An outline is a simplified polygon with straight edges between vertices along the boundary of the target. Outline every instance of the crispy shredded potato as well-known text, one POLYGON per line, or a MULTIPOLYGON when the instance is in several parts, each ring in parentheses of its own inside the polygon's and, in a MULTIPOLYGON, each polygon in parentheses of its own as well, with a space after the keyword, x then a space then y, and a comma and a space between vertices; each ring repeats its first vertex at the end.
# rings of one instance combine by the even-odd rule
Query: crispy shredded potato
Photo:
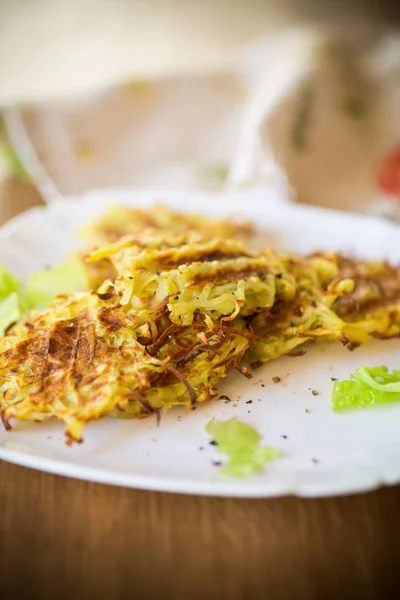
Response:
MULTIPOLYGON (((155 205, 150 211, 135 209, 120 205, 112 205, 103 216, 81 231, 81 235, 89 247, 101 246, 116 242, 126 236, 134 236, 139 233, 141 237, 147 228, 156 236, 156 240, 160 239, 160 233, 166 236, 195 230, 197 240, 201 239, 205 240, 217 237, 247 241, 254 235, 255 229, 251 222, 237 222, 233 220, 216 220, 197 215, 179 213, 161 205, 155 205)), ((106 279, 113 279, 116 273, 109 261, 101 257, 101 251, 97 262, 92 262, 87 265, 87 272, 90 283, 93 288, 97 287, 106 279)), ((149 238, 147 243, 152 244, 149 238)))
POLYGON ((349 349, 354 349, 359 345, 368 341, 373 338, 387 339, 400 336, 400 268, 392 266, 385 262, 359 261, 340 256, 337 259, 341 275, 350 279, 354 282, 354 289, 352 293, 345 295, 336 301, 333 306, 334 311, 346 322, 345 333, 350 341, 349 349))
POLYGON ((295 293, 295 282, 277 255, 271 251, 260 253, 249 252, 241 243, 219 238, 208 241, 196 241, 195 234, 178 235, 173 239, 160 238, 147 231, 141 240, 124 238, 113 247, 104 248, 89 255, 88 259, 95 261, 106 256, 106 251, 118 274, 115 283, 105 281, 104 292, 112 285, 121 296, 121 304, 131 306, 142 318, 147 319, 149 313, 167 299, 170 321, 179 324, 190 325, 196 313, 201 312, 213 321, 221 318, 225 321, 233 320, 238 314, 245 315, 272 307, 276 299, 292 300, 295 293))
POLYGON ((189 332, 186 328, 178 328, 172 338, 172 330, 164 327, 157 315, 152 323, 156 331, 158 325, 162 334, 138 342, 136 329, 137 321, 134 315, 125 311, 115 302, 101 300, 95 293, 82 293, 58 298, 46 311, 17 325, 2 341, 0 348, 0 380, 2 384, 1 406, 3 421, 7 427, 11 418, 43 421, 53 416, 65 422, 67 435, 70 441, 81 441, 83 424, 111 413, 118 416, 142 417, 175 404, 183 404, 189 407, 213 396, 215 384, 237 365, 249 345, 248 336, 240 331, 231 331, 227 328, 204 332, 204 325, 193 326, 189 332))
POLYGON ((116 242, 122 237, 142 232, 146 229, 154 229, 169 232, 183 232, 194 230, 206 238, 223 237, 247 241, 254 233, 254 224, 248 221, 240 223, 231 219, 217 220, 194 214, 186 214, 174 211, 160 204, 155 206, 150 210, 142 210, 120 205, 111 205, 105 214, 80 232, 82 237, 87 240, 90 246, 94 246, 116 242))

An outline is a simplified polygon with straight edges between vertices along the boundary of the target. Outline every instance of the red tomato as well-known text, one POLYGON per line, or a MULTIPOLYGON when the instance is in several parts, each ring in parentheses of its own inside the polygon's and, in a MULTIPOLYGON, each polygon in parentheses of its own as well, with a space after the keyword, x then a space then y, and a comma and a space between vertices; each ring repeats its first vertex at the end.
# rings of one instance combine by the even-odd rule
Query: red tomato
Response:
POLYGON ((377 180, 379 188, 387 195, 400 199, 400 146, 386 157, 379 171, 377 180))

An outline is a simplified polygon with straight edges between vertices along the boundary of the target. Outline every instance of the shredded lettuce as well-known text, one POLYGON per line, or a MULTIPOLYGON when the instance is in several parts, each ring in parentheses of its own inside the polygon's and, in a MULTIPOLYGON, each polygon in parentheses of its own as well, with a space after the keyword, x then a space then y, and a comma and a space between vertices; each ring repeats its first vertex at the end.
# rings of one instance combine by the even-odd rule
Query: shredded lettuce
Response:
POLYGON ((88 289, 88 282, 85 268, 81 260, 73 256, 68 258, 62 263, 54 267, 48 268, 31 276, 26 283, 25 292, 27 305, 31 308, 42 308, 48 305, 57 295, 65 293, 80 291, 88 289))
POLYGON ((261 469, 265 464, 279 456, 280 452, 276 448, 258 446, 261 437, 253 427, 240 421, 236 417, 226 421, 221 421, 213 419, 206 425, 206 430, 217 444, 220 451, 228 455, 229 460, 223 467, 221 471, 224 475, 235 477, 246 477, 261 469))
POLYGON ((364 367, 357 369, 355 373, 350 375, 350 380, 339 381, 335 382, 331 399, 332 407, 334 411, 338 411, 355 408, 366 407, 377 404, 385 403, 400 400, 400 370, 394 370, 390 373, 386 366, 379 366, 374 368, 364 367))
POLYGON ((19 298, 17 292, 12 292, 7 298, 0 303, 0 339, 5 335, 5 332, 10 325, 14 323, 20 319, 22 315, 20 307, 20 303, 19 298))

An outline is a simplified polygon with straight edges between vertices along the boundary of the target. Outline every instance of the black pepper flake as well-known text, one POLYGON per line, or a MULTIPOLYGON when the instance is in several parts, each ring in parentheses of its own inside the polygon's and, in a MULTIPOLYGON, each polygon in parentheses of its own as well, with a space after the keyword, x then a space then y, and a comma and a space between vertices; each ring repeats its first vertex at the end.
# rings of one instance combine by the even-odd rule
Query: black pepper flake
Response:
POLYGON ((288 439, 288 436, 283 434, 280 436, 284 439, 288 439))
POLYGON ((320 461, 318 459, 314 458, 313 457, 312 462, 315 464, 319 464, 320 461))
POLYGON ((310 304, 311 304, 312 307, 316 307, 317 305, 316 301, 314 300, 312 300, 310 304))
POLYGON ((333 381, 337 381, 338 379, 334 377, 331 377, 332 382, 333 381))
POLYGON ((217 446, 218 444, 215 440, 211 440, 209 443, 209 445, 213 446, 217 446))
POLYGON ((220 467, 222 466, 222 462, 218 461, 214 461, 213 460, 212 465, 216 467, 220 467))
POLYGON ((306 413, 310 413, 311 412, 307 407, 305 410, 306 413))
POLYGON ((200 452, 201 451, 204 450, 204 447, 199 447, 200 452))
POLYGON ((174 300, 179 300, 179 296, 175 296, 174 300))
POLYGON ((133 278, 133 276, 129 276, 128 279, 132 280, 133 278))
POLYGON ((219 400, 225 400, 226 402, 230 402, 230 398, 229 397, 225 395, 221 395, 219 398, 219 400))
POLYGON ((278 279, 282 279, 283 276, 282 273, 278 273, 274 276, 278 279))
POLYGON ((248 400, 247 402, 246 400, 246 404, 252 404, 253 401, 252 400, 248 400))
POLYGON ((265 388, 265 383, 264 385, 262 382, 261 387, 265 388))
POLYGON ((281 379, 281 378, 277 376, 273 376, 275 377, 272 377, 273 383, 278 384, 276 383, 280 383, 281 379))
POLYGON ((312 394, 315 396, 319 395, 319 392, 318 391, 314 389, 313 391, 312 389, 312 394))
POLYGON ((251 412, 249 409, 248 413, 250 414, 251 412))

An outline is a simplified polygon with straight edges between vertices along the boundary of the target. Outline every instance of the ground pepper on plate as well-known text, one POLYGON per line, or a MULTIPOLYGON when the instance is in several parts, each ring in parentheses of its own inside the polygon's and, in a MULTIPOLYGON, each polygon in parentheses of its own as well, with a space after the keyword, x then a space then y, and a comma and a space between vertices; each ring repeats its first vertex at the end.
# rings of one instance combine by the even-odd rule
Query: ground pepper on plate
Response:
POLYGON ((226 395, 221 395, 219 398, 219 400, 226 400, 224 401, 229 402, 232 400, 226 395))

